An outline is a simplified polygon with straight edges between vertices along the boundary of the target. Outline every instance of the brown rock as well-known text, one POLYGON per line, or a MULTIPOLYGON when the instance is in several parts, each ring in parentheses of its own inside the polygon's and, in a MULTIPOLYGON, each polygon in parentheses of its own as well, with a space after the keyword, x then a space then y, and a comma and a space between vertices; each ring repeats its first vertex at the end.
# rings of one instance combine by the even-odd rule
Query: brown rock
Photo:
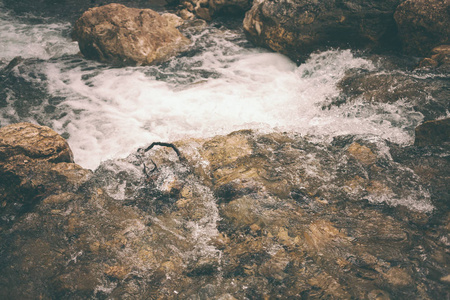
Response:
POLYGON ((357 47, 395 47, 395 23, 393 19, 393 13, 400 0, 378 1, 337 1, 333 0, 311 1, 304 0, 282 1, 261 0, 253 2, 253 6, 246 14, 244 21, 244 30, 248 38, 254 43, 284 54, 295 60, 303 60, 312 52, 320 48, 333 47, 346 47, 350 46, 357 47))
POLYGON ((413 281, 411 277, 406 270, 402 269, 398 267, 393 267, 395 268, 391 268, 385 275, 386 280, 387 279, 389 283, 395 286, 406 286, 413 283, 413 281))
POLYGON ((424 58, 419 64, 419 68, 434 69, 443 73, 447 73, 450 69, 450 45, 441 45, 437 47, 436 47, 431 50, 431 57, 424 58))
POLYGON ((399 35, 402 42, 404 51, 410 54, 423 55, 428 55, 431 49, 436 46, 448 43, 450 35, 450 16, 449 12, 450 6, 450 1, 434 0, 407 0, 400 4, 396 10, 394 16, 398 26, 399 35))
POLYGON ((431 58, 425 58, 419 63, 419 67, 422 68, 434 68, 438 66, 438 62, 431 58))
POLYGON ((425 122, 417 127, 416 126, 415 133, 415 140, 414 144, 417 146, 436 145, 441 145, 450 142, 450 118, 446 118, 448 119, 434 120, 425 122))
POLYGON ((122 280, 128 275, 129 271, 130 271, 128 267, 121 265, 116 265, 112 266, 107 266, 104 272, 105 274, 111 278, 115 279, 122 280))
POLYGON ((189 45, 190 41, 179 32, 175 27, 178 22, 173 22, 174 18, 160 16, 157 12, 149 9, 141 9, 129 8, 119 4, 110 4, 104 6, 88 9, 75 24, 73 32, 73 38, 78 41, 81 52, 87 58, 120 65, 147 65, 162 62, 182 51, 189 45))
POLYGON ((39 159, 57 163, 60 162, 64 162, 73 163, 73 154, 65 139, 60 136, 54 131, 48 127, 36 125, 29 123, 17 123, 0 128, 0 160, 5 160, 14 156, 21 154, 33 159, 39 159))
POLYGON ((375 163, 377 159, 377 155, 373 153, 371 149, 367 147, 354 142, 355 143, 352 143, 348 149, 349 154, 352 156, 360 162, 365 165, 370 165, 375 163))

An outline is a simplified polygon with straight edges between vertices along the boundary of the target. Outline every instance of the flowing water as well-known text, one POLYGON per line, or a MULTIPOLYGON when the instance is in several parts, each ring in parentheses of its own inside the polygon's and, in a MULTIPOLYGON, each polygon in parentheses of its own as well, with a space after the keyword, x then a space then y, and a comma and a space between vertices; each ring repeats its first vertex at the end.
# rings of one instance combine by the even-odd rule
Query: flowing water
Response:
POLYGON ((125 156, 141 146, 157 141, 172 141, 188 137, 208 137, 248 128, 270 131, 274 130, 295 132, 323 139, 345 134, 372 134, 403 145, 413 141, 412 130, 423 118, 405 102, 391 104, 368 104, 363 101, 323 110, 324 105, 339 94, 336 84, 349 69, 374 70, 380 66, 349 50, 333 50, 312 54, 307 62, 298 66, 284 56, 254 47, 247 42, 241 29, 228 29, 214 24, 192 35, 192 49, 187 55, 178 57, 160 66, 115 68, 84 59, 78 55, 77 44, 69 39, 70 23, 30 24, 25 17, 18 21, 3 11, 0 19, 1 61, 5 64, 17 55, 30 60, 29 65, 13 70, 25 81, 47 94, 54 101, 25 99, 13 91, 7 94, 6 104, 1 111, 1 125, 24 120, 43 123, 67 137, 78 163, 84 167, 95 169, 102 160, 125 156), (14 101, 22 101, 28 113, 21 115, 14 106, 14 101))
MULTIPOLYGON (((410 166, 415 158, 448 160, 448 151, 440 149, 440 153, 412 148, 415 127, 428 118, 448 116, 448 74, 427 74, 412 70, 413 61, 399 57, 377 56, 347 49, 331 49, 311 54, 307 61, 298 65, 282 55, 255 47, 246 40, 239 21, 217 21, 200 28, 188 28, 184 32, 192 41, 191 50, 160 65, 117 68, 85 59, 79 54, 78 45, 70 39, 71 24, 57 19, 25 14, 18 16, 4 7, 0 2, 0 126, 25 121, 49 126, 67 139, 78 164, 95 171, 86 188, 86 201, 76 197, 64 204, 74 226, 87 227, 78 237, 64 231, 67 216, 51 209, 51 219, 41 226, 57 225, 58 230, 42 230, 38 221, 29 223, 37 228, 36 241, 69 236, 82 246, 67 247, 57 259, 71 258, 60 272, 66 275, 84 265, 101 273, 94 294, 97 298, 121 297, 120 291, 151 294, 154 290, 170 298, 179 293, 187 299, 211 299, 224 293, 223 300, 233 293, 257 300, 259 289, 285 297, 290 291, 283 285, 277 293, 279 281, 300 288, 306 280, 314 286, 317 266, 337 278, 349 278, 350 286, 358 288, 360 278, 371 279, 361 285, 360 290, 371 290, 372 268, 381 274, 389 269, 387 260, 391 260, 393 265, 412 265, 416 255, 423 255, 422 237, 405 238, 409 222, 400 209, 394 218, 384 216, 377 210, 407 207, 407 217, 437 212, 433 197, 443 200, 446 190, 440 182, 435 189, 429 190, 410 166), (154 183, 144 178, 141 159, 136 150, 153 142, 170 142, 190 138, 208 138, 242 129, 251 129, 267 136, 259 138, 248 133, 224 139, 240 146, 257 145, 247 163, 258 175, 250 175, 247 187, 245 171, 241 186, 244 196, 228 203, 226 185, 213 188, 202 181, 172 153, 163 159, 154 183), (398 81, 387 92, 394 94, 408 83, 435 84, 431 92, 404 93, 395 101, 372 101, 362 96, 353 97, 344 93, 340 82, 367 75, 390 76, 398 81), (352 146, 365 151, 369 149, 377 162, 373 167, 355 160, 345 152, 352 146), (350 259, 360 251, 374 253, 379 259, 374 266, 350 259), (308 246, 308 235, 313 242, 316 234, 327 243, 319 252, 308 246), (412 250, 392 253, 383 243, 403 246, 408 241, 412 250), (331 238, 336 234, 328 219, 347 231, 349 238, 331 238), (292 137, 287 148, 278 145, 276 132, 292 137), (359 268, 347 274, 339 260, 341 256, 359 268), (352 242, 369 239, 367 249, 354 250, 352 242), (134 267, 119 284, 121 264, 134 267), (296 182, 286 197, 282 192, 286 182, 296 182), (97 261, 95 257, 104 248, 111 252, 97 261), (225 240, 222 246, 212 243, 219 235, 225 240), (298 239, 306 241, 301 251, 291 251, 301 244, 298 239), (222 232, 228 233, 233 240, 228 242, 222 232), (258 165, 258 157, 270 165, 258 165), (104 190, 111 198, 100 199, 104 190), (173 188, 177 183, 184 187, 181 191, 173 188), (108 264, 115 267, 102 272, 108 264), (355 216, 361 207, 365 213, 355 216)), ((200 157, 209 151, 219 156, 222 150, 197 144, 191 139, 182 149, 190 158, 200 157)), ((435 268, 434 277, 445 276, 438 264, 425 258, 421 262, 413 263, 422 281, 429 268, 435 268)), ((28 275, 40 290, 46 284, 39 284, 41 270, 37 267, 28 275)), ((14 270, 15 259, 3 258, 5 266, 12 265, 7 276, 23 276, 14 270)), ((448 235, 438 232, 431 248, 448 242, 448 235)), ((210 162, 198 161, 195 168, 208 170, 210 162)), ((238 157, 248 150, 227 150, 238 157)), ((59 284, 54 291, 42 291, 58 295, 59 284)), ((6 249, 14 254, 12 242, 6 249)), ((224 166, 217 176, 229 171, 224 166)), ((430 167, 423 172, 437 172, 430 167)), ((440 285, 436 293, 443 293, 440 285)), ((300 292, 292 288, 297 297, 300 292)))

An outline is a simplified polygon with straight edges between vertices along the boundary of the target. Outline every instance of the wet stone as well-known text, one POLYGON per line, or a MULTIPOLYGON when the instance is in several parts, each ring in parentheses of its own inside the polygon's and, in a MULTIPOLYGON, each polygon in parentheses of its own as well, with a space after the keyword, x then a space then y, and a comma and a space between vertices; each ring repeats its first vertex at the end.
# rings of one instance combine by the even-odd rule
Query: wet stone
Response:
MULTIPOLYGON (((133 153, 127 158, 104 162, 92 175, 72 163, 34 162, 22 176, 42 173, 47 178, 54 178, 55 190, 43 178, 33 177, 34 184, 44 187, 45 195, 38 197, 33 207, 19 215, 0 232, 0 267, 0 298, 26 299, 38 294, 44 298, 67 299, 103 298, 138 299, 147 297, 165 299, 321 299, 395 299, 418 298, 440 299, 448 296, 448 217, 442 196, 444 179, 435 179, 447 171, 442 148, 404 147, 368 137, 348 136, 336 138, 332 143, 324 144, 291 134, 263 134, 250 131, 240 131, 229 135, 200 140, 177 141, 177 147, 186 159, 182 160, 169 149, 154 149, 138 160, 133 153), (142 164, 152 159, 158 167, 150 177, 143 171, 142 164), (428 172, 414 173, 419 166, 428 172)), ((20 154, 15 165, 28 165, 20 154)), ((35 190, 30 181, 28 188, 35 190)))

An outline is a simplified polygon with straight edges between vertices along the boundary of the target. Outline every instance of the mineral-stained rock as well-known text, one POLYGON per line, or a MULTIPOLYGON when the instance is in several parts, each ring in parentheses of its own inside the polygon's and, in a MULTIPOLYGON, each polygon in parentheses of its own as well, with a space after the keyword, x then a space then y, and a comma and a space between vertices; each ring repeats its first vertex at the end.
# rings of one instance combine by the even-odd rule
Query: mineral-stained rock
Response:
POLYGON ((390 47, 395 46, 396 30, 393 16, 395 8, 401 1, 397 0, 381 1, 340 1, 332 0, 318 1, 296 0, 292 1, 276 0, 253 1, 253 6, 246 14, 244 21, 244 29, 248 38, 254 43, 284 54, 295 60, 302 60, 311 52, 324 47, 333 47, 337 46, 344 47, 352 46, 361 47, 390 47))
POLYGON ((417 127, 415 131, 416 135, 414 144, 418 146, 433 145, 442 145, 450 142, 450 118, 428 121, 424 123, 417 127))
POLYGON ((395 11, 395 19, 398 26, 399 34, 402 43, 403 49, 406 53, 423 56, 428 55, 433 48, 440 45, 449 43, 450 35, 450 27, 447 25, 450 24, 450 2, 446 0, 408 0, 401 3, 395 11))
POLYGON ((164 61, 186 49, 191 42, 174 27, 174 23, 167 17, 163 17, 153 10, 129 8, 119 4, 110 4, 100 7, 92 8, 85 12, 75 24, 73 32, 73 38, 78 41, 81 52, 87 58, 120 65, 145 65, 157 63, 164 61))

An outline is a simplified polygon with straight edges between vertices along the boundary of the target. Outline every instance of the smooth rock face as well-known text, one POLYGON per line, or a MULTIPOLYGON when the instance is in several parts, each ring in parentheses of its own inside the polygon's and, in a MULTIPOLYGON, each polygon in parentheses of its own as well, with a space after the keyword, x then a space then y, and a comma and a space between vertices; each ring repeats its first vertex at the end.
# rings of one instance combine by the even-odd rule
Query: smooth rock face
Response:
POLYGON ((399 34, 404 51, 409 54, 424 56, 429 54, 434 47, 444 44, 450 43, 450 1, 442 0, 408 0, 401 3, 396 10, 395 15, 395 19, 398 26, 399 34))
POLYGON ((295 60, 302 60, 311 52, 324 47, 335 46, 346 47, 350 46, 363 47, 395 47, 396 27, 393 17, 394 11, 400 0, 378 1, 338 1, 332 0, 318 1, 296 0, 292 1, 274 0, 254 1, 252 9, 247 12, 244 22, 244 29, 249 39, 254 43, 284 54, 295 60))
POLYGON ((450 117, 445 119, 428 121, 422 124, 415 129, 415 145, 419 146, 432 145, 443 145, 450 142, 450 117))
POLYGON ((111 4, 100 7, 92 8, 85 12, 75 24, 73 32, 73 38, 78 41, 81 52, 87 58, 119 65, 148 65, 164 61, 186 49, 191 42, 179 32, 167 18, 162 17, 155 11, 148 9, 142 9, 128 8, 119 4, 111 4))

